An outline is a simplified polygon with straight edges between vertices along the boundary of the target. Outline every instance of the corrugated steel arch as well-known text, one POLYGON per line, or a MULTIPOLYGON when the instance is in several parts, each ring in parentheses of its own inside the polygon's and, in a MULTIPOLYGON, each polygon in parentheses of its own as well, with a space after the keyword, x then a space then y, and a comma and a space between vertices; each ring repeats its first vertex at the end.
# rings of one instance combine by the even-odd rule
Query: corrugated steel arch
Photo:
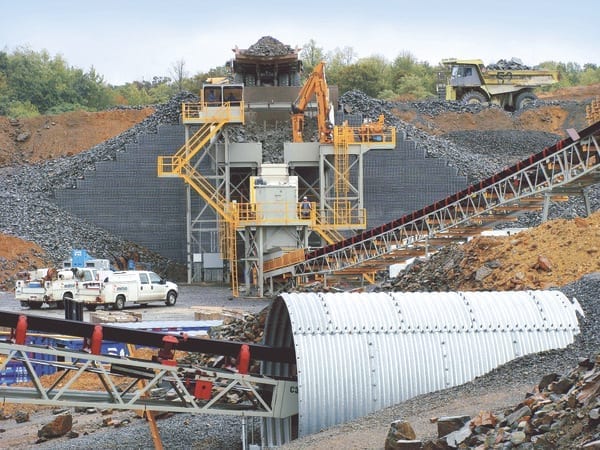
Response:
POLYGON ((263 444, 269 448, 400 402, 417 395, 465 383, 515 358, 531 353, 568 346, 580 331, 576 313, 584 314, 576 299, 571 301, 559 291, 519 291, 513 292, 378 293, 317 293, 283 294, 274 300, 265 328, 265 344, 275 346, 289 346, 295 350, 296 364, 263 363, 262 370, 265 375, 291 376, 298 375, 299 415, 291 419, 263 421, 263 444))

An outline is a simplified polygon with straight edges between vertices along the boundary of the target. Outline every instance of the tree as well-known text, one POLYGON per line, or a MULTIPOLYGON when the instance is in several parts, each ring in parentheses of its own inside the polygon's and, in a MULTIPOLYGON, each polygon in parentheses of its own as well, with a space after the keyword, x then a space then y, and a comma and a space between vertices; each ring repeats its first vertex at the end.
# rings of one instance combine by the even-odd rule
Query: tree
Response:
POLYGON ((47 51, 35 52, 27 47, 19 47, 10 55, 3 53, 0 57, 0 84, 4 87, 0 96, 0 112, 6 113, 10 110, 12 115, 16 112, 30 115, 35 111, 42 113, 68 111, 78 109, 91 109, 95 110, 109 106, 112 98, 109 90, 102 77, 97 74, 93 68, 88 72, 69 66, 62 56, 51 57, 47 51))
POLYGON ((305 77, 308 77, 313 71, 315 67, 319 63, 324 60, 324 52, 322 48, 317 46, 315 39, 310 39, 308 43, 304 45, 299 55, 303 62, 304 70, 305 77))
POLYGON ((351 65, 356 59, 357 55, 352 47, 345 47, 342 49, 336 48, 333 52, 329 52, 326 59, 326 74, 328 81, 335 85, 338 84, 340 70, 344 67, 351 65))
POLYGON ((188 73, 185 69, 186 61, 182 58, 172 63, 170 72, 177 87, 177 89, 180 93, 184 88, 184 79, 188 77, 188 73))
POLYGON ((341 68, 337 82, 340 92, 343 92, 355 89, 359 90, 370 96, 375 97, 381 92, 390 87, 389 78, 389 65, 382 56, 371 56, 371 57, 360 59, 357 63, 341 68))

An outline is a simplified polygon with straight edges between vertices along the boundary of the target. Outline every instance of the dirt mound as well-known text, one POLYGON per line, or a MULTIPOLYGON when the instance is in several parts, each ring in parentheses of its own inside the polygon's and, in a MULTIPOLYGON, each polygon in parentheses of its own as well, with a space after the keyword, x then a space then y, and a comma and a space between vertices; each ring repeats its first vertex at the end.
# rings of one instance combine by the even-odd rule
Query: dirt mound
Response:
POLYGON ((13 120, 0 115, 0 166, 8 165, 25 162, 33 163, 62 156, 68 156, 81 152, 123 132, 141 121, 154 112, 152 107, 142 109, 123 109, 99 112, 87 112, 81 111, 55 115, 13 120))
POLYGON ((471 291, 494 290, 498 291, 532 289, 547 289, 564 286, 579 279, 584 275, 600 271, 600 260, 598 256, 600 249, 600 211, 587 218, 577 218, 570 220, 560 219, 547 222, 535 228, 528 229, 508 236, 480 236, 463 245, 447 247, 426 262, 418 260, 392 282, 395 290, 406 291, 449 291, 458 290, 471 291))

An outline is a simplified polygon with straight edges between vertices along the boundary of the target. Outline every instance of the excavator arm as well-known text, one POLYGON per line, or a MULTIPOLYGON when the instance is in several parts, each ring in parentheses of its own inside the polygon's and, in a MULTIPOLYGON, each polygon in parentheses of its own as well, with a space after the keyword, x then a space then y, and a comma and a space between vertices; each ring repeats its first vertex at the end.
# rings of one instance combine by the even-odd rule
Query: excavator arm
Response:
POLYGON ((331 111, 331 105, 329 99, 329 90, 325 79, 324 66, 324 62, 320 62, 314 69, 301 90, 297 98, 292 105, 292 120, 293 142, 303 142, 304 114, 306 107, 314 95, 317 101, 317 118, 319 133, 319 141, 322 143, 331 143, 333 139, 332 131, 333 125, 329 119, 329 115, 331 111))

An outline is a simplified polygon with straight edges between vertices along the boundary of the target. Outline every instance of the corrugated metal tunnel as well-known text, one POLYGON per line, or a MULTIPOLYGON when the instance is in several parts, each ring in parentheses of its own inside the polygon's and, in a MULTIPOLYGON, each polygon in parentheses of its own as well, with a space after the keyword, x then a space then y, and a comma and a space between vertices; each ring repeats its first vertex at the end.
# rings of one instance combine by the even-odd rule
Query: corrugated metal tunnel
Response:
POLYGON ((317 293, 283 294, 274 300, 265 328, 265 343, 274 346, 291 346, 295 351, 296 365, 265 363, 262 368, 263 374, 277 376, 298 376, 299 416, 283 420, 264 420, 262 424, 263 446, 271 447, 362 416, 418 395, 463 384, 511 360, 524 355, 567 346, 579 332, 577 313, 584 314, 576 299, 570 300, 559 291, 521 291, 513 292, 377 293, 317 293))

